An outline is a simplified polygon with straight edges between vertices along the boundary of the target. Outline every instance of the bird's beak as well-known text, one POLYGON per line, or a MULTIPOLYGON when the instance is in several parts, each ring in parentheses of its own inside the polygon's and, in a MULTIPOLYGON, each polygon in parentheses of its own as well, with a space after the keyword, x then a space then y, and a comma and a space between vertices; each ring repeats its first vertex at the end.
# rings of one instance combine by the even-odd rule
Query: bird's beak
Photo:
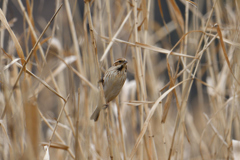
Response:
POLYGON ((126 60, 125 59, 124 64, 127 64, 129 62, 126 60))

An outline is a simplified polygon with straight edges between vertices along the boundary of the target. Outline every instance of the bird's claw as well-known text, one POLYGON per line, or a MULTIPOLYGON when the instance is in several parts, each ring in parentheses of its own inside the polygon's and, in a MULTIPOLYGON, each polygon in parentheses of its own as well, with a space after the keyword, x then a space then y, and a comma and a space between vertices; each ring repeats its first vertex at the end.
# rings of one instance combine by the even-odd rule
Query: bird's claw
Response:
POLYGON ((104 104, 103 106, 103 110, 104 109, 108 108, 109 104, 104 104))

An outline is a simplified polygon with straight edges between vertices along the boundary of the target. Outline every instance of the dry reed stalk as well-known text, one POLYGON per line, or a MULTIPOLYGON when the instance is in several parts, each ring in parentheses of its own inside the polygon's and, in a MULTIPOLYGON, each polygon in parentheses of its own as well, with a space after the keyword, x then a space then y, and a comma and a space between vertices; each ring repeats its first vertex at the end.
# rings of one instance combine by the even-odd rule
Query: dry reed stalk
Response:
MULTIPOLYGON (((4 40, 5 30, 4 29, 2 30, 1 31, 0 44, 3 49, 4 44, 4 40)), ((2 7, 3 14, 6 15, 7 9, 8 0, 7 0, 3 2, 2 7)), ((3 23, 2 26, 0 27, 3 27, 3 23)))
MULTIPOLYGON (((144 96, 146 96, 141 94, 144 94, 143 79, 142 61, 142 57, 140 57, 140 53, 141 51, 139 47, 135 46, 135 52, 133 53, 135 56, 134 60, 135 62, 135 70, 136 74, 135 78, 137 82, 137 85, 139 88, 137 95, 138 93, 138 100, 144 100, 144 96)), ((140 41, 140 38, 138 34, 138 27, 140 23, 139 21, 137 7, 138 9, 138 4, 136 0, 132 0, 133 8, 134 6, 133 13, 133 23, 132 21, 133 27, 134 41, 135 43, 140 41)), ((138 107, 140 111, 140 127, 142 130, 143 126, 143 121, 144 123, 143 114, 143 106, 141 105, 138 107)), ((140 139, 140 146, 139 150, 140 154, 140 160, 143 160, 144 148, 144 144, 142 139, 140 139)), ((150 158, 149 156, 148 158, 150 158)))
MULTIPOLYGON (((43 115, 39 109, 38 108, 38 112, 40 116, 47 125, 53 132, 54 130, 54 129, 49 123, 45 117, 43 115)), ((59 135, 57 131, 55 131, 55 134, 60 141, 61 141, 65 146, 64 141, 60 135, 59 135)), ((70 148, 68 147, 67 149, 71 157, 74 159, 74 155, 70 148)))
POLYGON ((120 107, 119 103, 119 99, 117 96, 116 101, 118 116, 118 118, 119 128, 121 140, 122 149, 124 157, 125 160, 127 157, 125 144, 124 139, 122 128, 122 119, 120 107))
MULTIPOLYGON (((108 0, 106 0, 106 6, 108 18, 108 34, 110 39, 112 39, 112 29, 111 18, 112 20, 111 16, 110 1, 108 0)), ((115 63, 114 62, 114 59, 113 52, 112 48, 110 48, 110 54, 111 64, 115 63)))
POLYGON ((15 1, 5 0, 2 6, 0 36, 1 51, 0 58, 0 106, 7 106, 1 108, 0 132, 3 136, 0 140, 0 159, 15 159, 19 157, 26 159, 87 159, 213 159, 230 159, 237 156, 235 145, 240 138, 239 125, 239 98, 240 94, 239 79, 239 58, 238 54, 240 46, 239 35, 239 2, 218 0, 208 1, 173 0, 169 1, 129 1, 117 0, 113 2, 108 0, 83 1, 69 0, 64 0, 64 6, 55 18, 49 21, 47 17, 57 10, 61 1, 15 1), (128 61, 128 79, 116 101, 111 102, 109 107, 96 123, 89 119, 92 109, 105 100, 102 85, 97 83, 101 76, 114 60, 120 57, 125 57, 128 61), (57 39, 60 45, 59 49, 52 51, 52 40, 57 39), (49 147, 42 149, 39 145, 49 147), (66 98, 70 94, 68 102, 66 98), (164 119, 166 123, 160 123, 164 119), (49 60, 50 54, 53 59, 49 60))
POLYGON ((83 74, 84 76, 84 72, 82 70, 82 61, 81 63, 82 59, 80 53, 78 42, 77 36, 74 23, 73 24, 73 19, 70 6, 69 3, 69 1, 68 0, 64 0, 64 3, 66 7, 67 14, 70 27, 71 33, 73 39, 74 47, 74 51, 75 55, 77 58, 77 70, 81 73, 79 74, 83 74))
POLYGON ((37 109, 38 105, 37 107, 36 98, 28 99, 28 96, 30 89, 28 85, 27 81, 26 81, 21 84, 22 88, 23 101, 26 125, 26 131, 28 136, 27 141, 27 146, 28 146, 25 151, 24 156, 26 159, 30 159, 35 157, 39 157, 39 149, 38 151, 40 132, 40 121, 37 109))

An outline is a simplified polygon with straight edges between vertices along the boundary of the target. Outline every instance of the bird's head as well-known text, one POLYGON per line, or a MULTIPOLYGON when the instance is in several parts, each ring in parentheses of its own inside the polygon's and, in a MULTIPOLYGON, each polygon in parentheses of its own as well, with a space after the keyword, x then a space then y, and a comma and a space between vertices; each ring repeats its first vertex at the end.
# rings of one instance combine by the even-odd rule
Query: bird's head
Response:
POLYGON ((126 65, 128 63, 126 59, 124 58, 120 58, 118 59, 114 62, 113 66, 124 65, 126 65))
POLYGON ((124 58, 120 58, 118 59, 114 62, 113 66, 116 66, 118 71, 122 71, 124 69, 126 73, 127 69, 127 63, 128 63, 126 59, 124 58))

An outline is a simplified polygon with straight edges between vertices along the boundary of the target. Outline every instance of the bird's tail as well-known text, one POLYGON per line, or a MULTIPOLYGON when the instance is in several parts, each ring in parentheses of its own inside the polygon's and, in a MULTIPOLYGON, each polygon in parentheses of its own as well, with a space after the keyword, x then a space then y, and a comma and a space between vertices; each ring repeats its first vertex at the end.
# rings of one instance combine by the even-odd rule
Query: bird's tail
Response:
POLYGON ((90 118, 92 120, 97 121, 99 117, 101 109, 103 108, 99 105, 98 107, 97 105, 97 107, 94 111, 90 118))

